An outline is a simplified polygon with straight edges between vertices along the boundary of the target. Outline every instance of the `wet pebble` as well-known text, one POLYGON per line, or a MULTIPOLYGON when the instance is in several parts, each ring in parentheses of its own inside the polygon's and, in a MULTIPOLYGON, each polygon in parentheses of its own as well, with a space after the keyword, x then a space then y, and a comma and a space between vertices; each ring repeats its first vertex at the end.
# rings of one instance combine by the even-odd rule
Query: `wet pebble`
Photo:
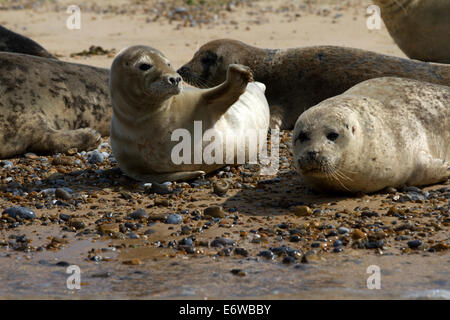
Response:
POLYGON ((7 214, 9 217, 14 218, 19 217, 22 219, 32 220, 36 218, 36 216, 34 212, 30 209, 26 207, 17 206, 15 207, 10 207, 3 211, 3 214, 7 214))
POLYGON ((149 216, 148 215, 145 210, 141 209, 139 209, 131 213, 128 217, 135 220, 144 219, 145 219, 149 216))
POLYGON ((343 227, 339 227, 338 229, 338 233, 341 234, 346 234, 350 232, 351 231, 347 228, 343 227))
POLYGON ((230 246, 234 246, 235 244, 235 242, 233 240, 221 237, 219 238, 217 238, 212 241, 211 240, 210 246, 213 247, 219 247, 230 246))
POLYGON ((269 259, 273 259, 274 257, 274 253, 271 251, 267 250, 263 250, 258 253, 258 256, 265 257, 263 258, 269 259))
POLYGON ((72 196, 66 189, 62 188, 57 188, 55 191, 55 197, 61 199, 65 200, 69 200, 72 199, 72 196))
POLYGON ((170 224, 178 224, 182 223, 183 219, 181 215, 175 214, 170 214, 167 218, 167 223, 170 224))
POLYGON ((97 150, 93 150, 95 151, 90 152, 88 156, 88 162, 91 164, 102 163, 104 160, 104 155, 100 152, 97 150))
POLYGON ((155 193, 161 195, 169 194, 173 192, 173 190, 171 189, 169 184, 164 184, 152 183, 151 188, 150 188, 146 191, 149 193, 155 193))
POLYGON ((225 218, 225 213, 222 208, 223 207, 217 206, 213 206, 206 208, 204 211, 204 215, 216 218, 225 218))
POLYGON ((412 240, 407 242, 408 247, 410 248, 415 249, 421 246, 422 245, 422 241, 418 239, 414 240, 412 240))

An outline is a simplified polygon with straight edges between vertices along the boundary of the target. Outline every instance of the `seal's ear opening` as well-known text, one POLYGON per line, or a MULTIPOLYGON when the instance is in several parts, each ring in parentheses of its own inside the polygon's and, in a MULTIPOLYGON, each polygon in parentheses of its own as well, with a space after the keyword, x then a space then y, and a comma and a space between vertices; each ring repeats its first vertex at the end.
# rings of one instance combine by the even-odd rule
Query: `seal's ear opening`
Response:
POLYGON ((355 126, 352 126, 352 134, 355 134, 356 128, 355 126))

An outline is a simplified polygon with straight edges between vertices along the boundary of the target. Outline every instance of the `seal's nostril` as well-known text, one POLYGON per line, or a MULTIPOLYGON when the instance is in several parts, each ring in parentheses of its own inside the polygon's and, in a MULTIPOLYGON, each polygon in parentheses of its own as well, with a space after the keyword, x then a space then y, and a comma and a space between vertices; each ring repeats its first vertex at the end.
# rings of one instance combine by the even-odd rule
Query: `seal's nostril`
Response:
POLYGON ((318 156, 318 152, 316 151, 309 151, 308 153, 308 157, 312 160, 316 160, 318 156))
POLYGON ((176 84, 178 85, 182 80, 182 78, 181 77, 177 77, 176 80, 176 84))
POLYGON ((178 78, 171 77, 170 76, 169 81, 172 85, 177 85, 179 81, 178 82, 178 78))

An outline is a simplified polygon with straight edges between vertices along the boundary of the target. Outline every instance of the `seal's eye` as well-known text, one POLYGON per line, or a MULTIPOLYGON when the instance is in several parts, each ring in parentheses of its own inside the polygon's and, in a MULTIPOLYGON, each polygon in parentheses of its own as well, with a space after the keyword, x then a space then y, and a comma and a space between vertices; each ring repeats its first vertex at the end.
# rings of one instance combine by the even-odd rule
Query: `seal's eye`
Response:
POLYGON ((171 63, 170 62, 166 64, 169 65, 167 66, 171 67, 171 63))
POLYGON ((328 134, 327 137, 328 140, 333 141, 337 140, 337 139, 339 136, 339 134, 334 132, 332 132, 328 134))
POLYGON ((146 71, 152 68, 152 65, 144 63, 143 63, 139 65, 139 69, 143 71, 146 71))
POLYGON ((304 132, 302 132, 304 131, 300 132, 296 139, 297 140, 295 141, 300 140, 301 144, 302 143, 306 141, 310 139, 309 138, 308 135, 304 132))

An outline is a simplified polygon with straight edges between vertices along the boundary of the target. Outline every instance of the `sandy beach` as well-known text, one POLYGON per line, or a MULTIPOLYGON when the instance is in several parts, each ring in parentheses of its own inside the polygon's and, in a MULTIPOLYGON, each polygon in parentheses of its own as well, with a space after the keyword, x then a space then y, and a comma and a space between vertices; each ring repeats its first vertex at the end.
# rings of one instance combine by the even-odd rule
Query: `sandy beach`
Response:
MULTIPOLYGON (((275 176, 259 176, 254 166, 227 167, 202 179, 188 183, 176 183, 157 193, 122 175, 115 162, 110 160, 111 149, 105 137, 99 150, 107 155, 103 161, 91 164, 86 153, 44 156, 31 154, 11 159, 12 166, 0 169, 0 210, 19 205, 31 209, 37 217, 33 219, 13 219, 4 214, 0 220, 0 299, 257 299, 450 299, 449 235, 450 221, 450 183, 420 188, 406 188, 389 194, 379 193, 354 197, 319 194, 308 189, 293 168, 290 146, 292 131, 282 131, 280 150, 280 170, 275 176), (66 283, 69 265, 77 265, 81 271, 81 289, 70 290, 66 283), (368 289, 369 266, 378 266, 381 271, 381 289, 368 289), (231 186, 225 195, 214 194, 213 183, 227 178, 231 186), (222 206, 221 215, 209 216, 203 211, 212 206, 222 206), (170 224, 174 218, 181 220, 170 224)), ((69 30, 65 24, 70 14, 65 10, 77 1, 0 1, 0 25, 33 39, 61 60, 109 68, 116 53, 126 46, 140 44, 152 46, 163 52, 177 69, 187 62, 201 45, 213 39, 232 38, 263 48, 285 48, 322 45, 354 47, 400 57, 406 57, 393 41, 382 23, 379 30, 369 30, 366 25, 368 0, 340 1, 263 0, 259 1, 217 1, 217 5, 199 7, 180 1, 90 1, 81 1, 81 30, 69 30), (102 54, 85 54, 91 46, 99 46, 107 52, 102 54)))

